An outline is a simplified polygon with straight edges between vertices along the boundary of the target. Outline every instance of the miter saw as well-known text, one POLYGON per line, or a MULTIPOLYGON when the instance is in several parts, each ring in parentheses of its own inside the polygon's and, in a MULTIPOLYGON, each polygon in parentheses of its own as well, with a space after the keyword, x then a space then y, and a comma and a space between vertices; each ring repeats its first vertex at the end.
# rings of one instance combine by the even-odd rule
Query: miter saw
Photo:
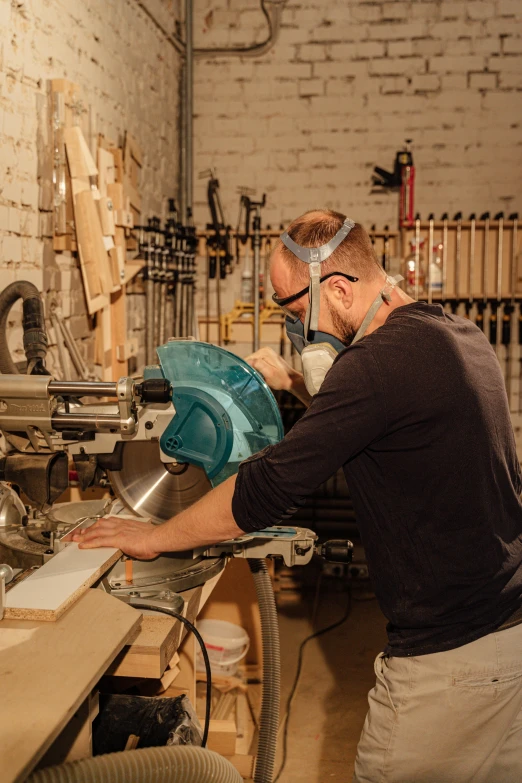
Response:
MULTIPOLYGON (((188 506, 237 471, 241 461, 282 439, 283 429, 276 401, 261 376, 242 359, 216 346, 191 340, 172 340, 156 349, 160 364, 146 368, 142 379, 122 378, 113 383, 56 380, 46 375, 0 375, 0 429, 5 441, 5 455, 0 460, 0 561, 22 570, 41 564, 64 547, 73 528, 88 525, 104 514, 141 517, 160 524, 188 506), (106 488, 106 498, 60 504, 60 496, 68 487, 71 474, 83 490, 93 487, 106 488), (110 401, 84 402, 96 396, 110 401)), ((316 536, 311 530, 290 526, 280 526, 197 551, 163 556, 152 562, 133 562, 132 577, 124 560, 117 563, 103 580, 106 589, 121 596, 138 591, 140 596, 169 602, 175 593, 202 583, 223 569, 227 556, 260 558, 280 555, 288 565, 308 563, 316 548, 316 536)), ((349 558, 351 544, 347 543, 320 551, 330 559, 349 558)))

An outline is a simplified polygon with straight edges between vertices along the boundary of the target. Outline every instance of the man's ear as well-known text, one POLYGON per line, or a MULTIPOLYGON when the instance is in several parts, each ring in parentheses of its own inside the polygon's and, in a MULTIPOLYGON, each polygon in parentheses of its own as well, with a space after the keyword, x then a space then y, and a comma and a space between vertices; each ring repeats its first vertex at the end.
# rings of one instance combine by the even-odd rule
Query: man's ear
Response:
POLYGON ((350 309, 353 303, 353 290, 351 282, 342 276, 334 276, 326 281, 331 298, 346 309, 350 309))

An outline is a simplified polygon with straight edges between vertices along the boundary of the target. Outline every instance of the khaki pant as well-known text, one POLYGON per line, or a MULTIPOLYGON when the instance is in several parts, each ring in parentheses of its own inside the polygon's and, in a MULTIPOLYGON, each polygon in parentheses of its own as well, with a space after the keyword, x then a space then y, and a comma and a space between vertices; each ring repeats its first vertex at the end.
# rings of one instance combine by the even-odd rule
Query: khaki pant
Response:
POLYGON ((369 708, 357 752, 353 783, 522 783, 522 624, 497 632, 450 651, 409 658, 392 657, 381 654, 375 660, 376 684, 369 694, 369 708))

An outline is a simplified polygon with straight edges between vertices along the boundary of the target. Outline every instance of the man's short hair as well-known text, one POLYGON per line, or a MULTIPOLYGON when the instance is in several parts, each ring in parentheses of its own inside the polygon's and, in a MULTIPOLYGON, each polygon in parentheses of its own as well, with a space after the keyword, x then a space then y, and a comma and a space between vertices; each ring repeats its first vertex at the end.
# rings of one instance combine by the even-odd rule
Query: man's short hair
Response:
MULTIPOLYGON (((356 223, 354 227, 329 258, 321 264, 321 275, 336 271, 352 274, 365 282, 375 279, 382 271, 382 267, 379 263, 372 244, 366 231, 360 224, 356 223)), ((298 244, 304 247, 318 247, 330 241, 342 226, 346 216, 338 212, 324 209, 308 211, 293 221, 287 228, 289 236, 298 244)), ((280 253, 289 267, 296 282, 305 285, 309 277, 309 265, 299 260, 279 239, 274 251, 280 253)))

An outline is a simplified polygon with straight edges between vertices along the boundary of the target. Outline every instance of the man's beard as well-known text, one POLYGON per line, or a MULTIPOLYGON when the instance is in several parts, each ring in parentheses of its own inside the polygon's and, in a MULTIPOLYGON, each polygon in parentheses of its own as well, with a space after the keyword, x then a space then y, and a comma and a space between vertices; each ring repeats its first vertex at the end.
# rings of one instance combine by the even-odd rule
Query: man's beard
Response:
POLYGON ((336 331, 340 335, 341 342, 348 347, 352 342, 357 332, 358 328, 354 323, 349 313, 347 313, 343 318, 339 313, 331 304, 329 300, 327 300, 327 304, 332 320, 333 325, 336 331))

